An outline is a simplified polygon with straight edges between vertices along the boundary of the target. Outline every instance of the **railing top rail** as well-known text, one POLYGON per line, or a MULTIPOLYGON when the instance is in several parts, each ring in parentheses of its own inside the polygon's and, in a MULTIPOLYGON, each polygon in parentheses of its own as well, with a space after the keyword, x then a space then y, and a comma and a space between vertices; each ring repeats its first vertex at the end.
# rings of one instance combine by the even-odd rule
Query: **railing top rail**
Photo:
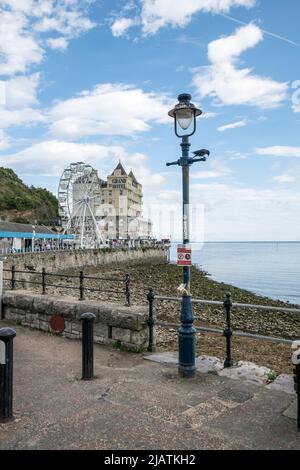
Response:
MULTIPOLYGON (((279 307, 264 305, 249 304, 237 303, 233 303, 231 306, 241 308, 255 308, 260 310, 264 310, 280 312, 292 313, 296 313, 300 314, 300 309, 291 308, 285 307, 279 307)), ((215 301, 196 299, 192 299, 192 302, 197 304, 223 306, 225 302, 219 301, 215 301)), ((166 300, 180 302, 182 301, 182 298, 180 297, 156 296, 155 294, 154 300, 159 300, 161 301, 166 300)))
MULTIPOLYGON (((99 277, 93 276, 88 276, 84 275, 84 278, 89 280, 104 281, 121 282, 125 282, 126 280, 125 275, 124 277, 114 278, 99 277)), ((45 271, 45 275, 54 277, 79 279, 79 274, 77 275, 62 274, 58 273, 48 272, 45 271)), ((16 269, 14 270, 15 274, 25 274, 40 275, 44 274, 42 272, 33 270, 20 270, 16 269)), ((11 272, 13 270, 9 269, 3 269, 3 271, 7 272, 11 272)))
MULTIPOLYGON (((19 270, 15 269, 14 272, 16 274, 25 274, 40 275, 43 273, 38 271, 32 270, 19 270)), ((9 271, 11 272, 11 268, 9 271)))
POLYGON ((300 309, 291 308, 287 307, 279 307, 264 305, 247 304, 237 303, 233 303, 233 307, 246 308, 256 308, 261 310, 278 311, 290 313, 296 313, 300 314, 300 309))
POLYGON ((77 275, 70 275, 54 273, 46 272, 44 273, 48 276, 56 277, 67 278, 72 278, 77 279, 79 278, 79 274, 77 275))
POLYGON ((156 300, 165 300, 176 301, 181 302, 182 300, 182 298, 180 297, 176 297, 160 296, 154 295, 153 299, 154 298, 156 300))
POLYGON ((102 277, 88 276, 84 275, 85 279, 96 280, 110 281, 117 282, 124 282, 125 280, 125 278, 108 278, 102 277))
MULTIPOLYGON (((294 340, 291 340, 284 338, 275 337, 259 335, 252 333, 247 333, 238 330, 234 332, 234 336, 250 338, 273 343, 284 344, 289 344, 289 345, 293 344, 294 340)), ((214 333, 224 335, 224 330, 218 328, 206 327, 201 327, 195 326, 195 330, 210 333, 214 333)), ((165 327, 178 328, 179 324, 178 323, 159 321, 155 321, 155 324, 159 326, 165 327)))

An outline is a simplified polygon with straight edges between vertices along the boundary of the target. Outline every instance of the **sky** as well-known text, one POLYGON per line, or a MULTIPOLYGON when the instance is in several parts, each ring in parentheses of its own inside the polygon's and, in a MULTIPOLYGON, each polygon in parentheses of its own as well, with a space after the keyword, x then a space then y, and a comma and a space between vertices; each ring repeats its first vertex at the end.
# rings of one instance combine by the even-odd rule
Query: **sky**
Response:
POLYGON ((104 179, 120 160, 127 171, 132 170, 143 185, 145 216, 151 216, 154 222, 154 234, 180 240, 181 167, 166 167, 166 163, 180 158, 180 140, 174 135, 172 119, 166 114, 176 104, 178 93, 186 92, 192 95, 192 102, 204 112, 197 120, 197 130, 191 141, 191 150, 210 149, 211 155, 206 162, 194 164, 190 169, 190 189, 192 222, 192 241, 300 241, 300 59, 300 3, 295 0, 152 0, 0 0, 0 166, 13 168, 27 184, 44 187, 57 194, 59 179, 64 169, 72 162, 83 161, 93 166, 104 179))

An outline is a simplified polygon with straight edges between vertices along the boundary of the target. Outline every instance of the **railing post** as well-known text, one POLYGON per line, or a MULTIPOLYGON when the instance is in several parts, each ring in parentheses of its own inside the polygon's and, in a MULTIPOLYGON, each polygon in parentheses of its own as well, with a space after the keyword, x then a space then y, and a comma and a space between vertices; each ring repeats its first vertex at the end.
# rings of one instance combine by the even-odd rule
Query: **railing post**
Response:
POLYGON ((226 299, 224 302, 224 306, 226 314, 226 327, 224 331, 223 336, 225 336, 226 340, 226 358, 224 362, 224 368, 229 368, 233 366, 232 351, 232 337, 233 331, 232 333, 231 318, 231 311, 232 307, 231 294, 229 293, 227 294, 226 295, 226 299))
POLYGON ((147 295, 147 299, 149 304, 149 317, 147 322, 149 329, 149 342, 147 350, 149 352, 155 352, 156 350, 156 346, 154 336, 154 327, 155 323, 153 305, 154 301, 154 297, 153 290, 151 287, 147 295))
POLYGON ((92 379, 94 375, 94 362, 93 358, 94 352, 93 324, 96 317, 93 313, 83 313, 80 318, 82 322, 82 379, 87 380, 92 379))
POLYGON ((15 266, 13 265, 11 269, 11 290, 14 290, 15 288, 16 279, 15 281, 15 275, 16 269, 15 271, 15 266))
POLYGON ((9 421, 13 419, 13 340, 16 335, 16 331, 11 328, 2 328, 0 331, 0 422, 5 422, 9 421))
POLYGON ((46 273, 45 268, 42 268, 42 294, 45 295, 46 293, 46 273))
POLYGON ((79 299, 80 301, 84 300, 84 275, 83 271, 80 271, 79 279, 80 283, 79 288, 80 293, 80 297, 79 299))
POLYGON ((294 377, 294 382, 295 390, 297 394, 297 428, 300 433, 300 341, 295 341, 292 346, 292 358, 294 377))
POLYGON ((127 274, 125 276, 125 293, 126 297, 127 305, 130 306, 130 276, 131 275, 127 274))

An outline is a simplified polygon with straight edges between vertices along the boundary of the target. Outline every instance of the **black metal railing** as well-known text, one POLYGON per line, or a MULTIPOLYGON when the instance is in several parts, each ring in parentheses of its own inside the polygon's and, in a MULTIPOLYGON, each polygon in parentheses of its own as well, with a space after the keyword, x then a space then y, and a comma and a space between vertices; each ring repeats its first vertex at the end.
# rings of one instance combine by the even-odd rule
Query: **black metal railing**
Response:
POLYGON ((119 243, 115 245, 103 246, 99 248, 87 248, 78 246, 58 245, 52 245, 47 248, 42 248, 36 245, 33 250, 31 247, 18 249, 15 249, 11 247, 6 247, 0 246, 0 255, 18 255, 25 254, 32 255, 41 253, 62 252, 78 252, 96 250, 101 252, 106 250, 113 251, 123 250, 130 251, 146 250, 151 249, 161 248, 166 250, 166 256, 169 261, 169 246, 161 242, 147 241, 136 243, 136 244, 132 246, 128 246, 127 243, 119 243))
POLYGON ((49 272, 43 267, 41 272, 35 271, 33 267, 28 267, 28 270, 18 270, 14 265, 9 269, 5 268, 3 269, 4 273, 9 273, 10 277, 4 277, 2 281, 6 281, 12 290, 16 290, 20 284, 25 284, 41 286, 41 293, 46 296, 47 292, 47 288, 57 288, 75 290, 79 291, 79 300, 84 301, 86 292, 105 293, 110 294, 119 294, 125 297, 126 305, 130 306, 131 302, 131 279, 129 273, 121 277, 88 276, 82 271, 77 275, 64 274, 49 272), (54 278, 79 281, 77 285, 68 285, 55 282, 54 278), (95 288, 90 286, 90 281, 94 281, 100 284, 102 286, 95 288), (26 275, 26 279, 18 279, 18 275, 26 275), (31 280, 27 278, 33 276, 31 280), (49 282, 50 278, 54 281, 49 282))
MULTIPOLYGON (((195 326, 195 329, 200 332, 214 333, 223 335, 226 339, 226 354, 224 362, 224 367, 227 368, 233 366, 232 347, 232 340, 233 336, 242 337, 263 341, 293 345, 294 340, 288 339, 261 335, 240 331, 239 330, 233 331, 232 324, 232 309, 235 308, 249 309, 254 308, 258 310, 264 310, 295 314, 300 314, 300 309, 284 307, 277 307, 266 305, 247 304, 237 303, 232 303, 231 294, 227 293, 225 301, 212 301, 208 300, 192 299, 193 304, 223 306, 225 313, 225 325, 224 329, 209 327, 203 327, 195 326)), ((155 334, 155 325, 165 328, 176 328, 180 326, 178 323, 174 323, 157 320, 155 313, 154 302, 157 301, 162 301, 182 302, 182 297, 171 297, 155 295, 152 289, 149 289, 147 297, 149 308, 149 314, 147 323, 149 328, 149 341, 147 350, 150 352, 154 352, 156 347, 155 334)))

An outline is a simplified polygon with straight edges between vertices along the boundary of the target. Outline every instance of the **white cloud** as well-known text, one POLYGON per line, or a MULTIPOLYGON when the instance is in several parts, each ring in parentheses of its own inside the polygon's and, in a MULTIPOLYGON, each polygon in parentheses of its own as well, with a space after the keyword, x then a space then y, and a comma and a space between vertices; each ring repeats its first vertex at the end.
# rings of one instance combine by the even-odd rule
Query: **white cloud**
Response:
POLYGON ((10 147, 11 144, 10 141, 9 137, 0 129, 0 151, 4 150, 10 147))
POLYGON ((208 57, 211 65, 201 67, 194 69, 193 83, 200 98, 211 96, 214 100, 215 104, 230 105, 243 105, 256 106, 260 108, 274 108, 279 106, 287 97, 288 84, 277 82, 269 78, 259 76, 252 73, 252 69, 246 68, 240 69, 236 66, 240 55, 250 48, 252 48, 261 42, 263 38, 262 30, 254 24, 250 24, 237 29, 233 35, 222 38, 209 43, 208 50, 208 57))
POLYGON ((205 220, 205 240, 273 240, 276 233, 276 240, 299 240, 300 226, 300 218, 294 215, 300 213, 300 192, 287 189, 281 189, 277 186, 273 189, 259 189, 231 184, 230 185, 213 183, 214 184, 191 184, 191 202, 196 204, 200 201, 204 204, 205 220))
POLYGON ((126 32, 128 29, 136 24, 136 20, 129 18, 120 18, 116 20, 112 24, 111 28, 113 36, 118 37, 124 36, 126 32))
POLYGON ((245 126, 247 125, 247 121, 248 120, 244 119, 243 120, 229 124, 221 126, 217 129, 219 132, 223 132, 230 129, 240 128, 245 126))
MULTIPOLYGON (((140 0, 141 9, 140 14, 140 22, 142 26, 142 31, 144 35, 151 35, 156 33, 161 28, 170 25, 173 27, 184 27, 190 22, 194 14, 200 12, 209 13, 227 13, 234 7, 245 7, 249 8, 254 6, 257 0, 185 0, 183 3, 182 0, 140 0)), ((112 24, 112 31, 116 23, 119 24, 121 20, 129 20, 129 18, 124 18, 121 16, 112 24)), ((128 28, 130 25, 125 28, 124 33, 128 28)))
POLYGON ((29 22, 24 14, 17 12, 5 11, 0 7, 1 26, 0 31, 0 75, 10 75, 19 72, 25 72, 28 67, 34 64, 40 63, 42 61, 44 52, 35 38, 29 31, 29 22))
POLYGON ((45 122, 49 128, 51 136, 56 138, 72 140, 95 135, 110 135, 133 136, 142 132, 148 131, 153 123, 169 123, 168 110, 173 106, 173 101, 166 96, 158 93, 145 92, 139 88, 123 84, 112 84, 108 83, 97 85, 91 90, 86 90, 78 94, 73 98, 63 101, 58 101, 46 112, 37 108, 38 103, 37 94, 40 77, 39 73, 28 76, 18 76, 9 80, 0 82, 4 91, 2 99, 3 103, 0 107, 0 128, 6 128, 14 125, 29 124, 36 122, 45 122))
POLYGON ((79 161, 83 161, 97 168, 101 168, 102 162, 106 159, 117 159, 124 155, 124 150, 120 147, 106 147, 101 145, 95 144, 80 143, 80 144, 55 140, 43 141, 33 145, 17 153, 0 158, 1 165, 9 166, 14 169, 19 173, 26 175, 60 176, 64 168, 73 162, 79 161))
POLYGON ((6 99, 5 88, 5 82, 0 80, 0 106, 4 106, 5 104, 6 99))
POLYGON ((285 174, 281 174, 283 175, 279 175, 273 178, 276 182, 284 184, 285 183, 291 183, 296 181, 296 177, 291 175, 285 174))
POLYGON ((205 171, 201 171, 194 173, 191 175, 191 179, 211 179, 218 178, 224 176, 224 175, 221 171, 211 170, 212 171, 209 170, 205 171))
POLYGON ((45 117, 38 109, 28 108, 9 110, 0 108, 0 128, 7 128, 12 126, 29 125, 45 121, 45 117))
POLYGON ((65 50, 69 41, 92 28, 96 25, 88 18, 86 8, 92 0, 2 0, 0 4, 0 16, 1 20, 0 37, 0 75, 13 75, 17 73, 24 73, 32 66, 38 64, 43 60, 45 53, 45 48, 47 47, 65 50))
POLYGON ((295 90, 292 95, 292 102, 293 104, 292 109, 293 109, 295 113, 300 113, 300 80, 297 80, 292 83, 292 89, 294 89, 295 90))
MULTIPOLYGON (((34 6, 34 0, 1 0, 2 7, 8 7, 12 10, 18 12, 26 13, 28 14, 34 6)), ((53 3, 50 0, 49 4, 53 3)))
POLYGON ((66 50, 68 46, 68 42, 66 38, 62 37, 58 38, 51 38, 47 40, 47 43, 50 48, 59 50, 64 51, 66 50))
POLYGON ((208 111, 203 111, 203 114, 201 116, 202 120, 203 118, 207 119, 212 118, 218 115, 219 114, 214 112, 208 111))
POLYGON ((34 25, 34 29, 38 32, 46 33, 51 32, 61 33, 64 38, 72 38, 93 28, 96 25, 86 16, 85 7, 88 3, 93 3, 89 0, 58 0, 55 4, 50 15, 42 15, 34 25))
POLYGON ((148 157, 141 153, 128 153, 122 146, 107 146, 91 143, 74 143, 56 140, 50 140, 37 143, 16 153, 0 157, 0 166, 7 166, 14 169, 17 173, 23 175, 60 176, 65 168, 72 162, 83 161, 98 169, 100 177, 104 178, 120 160, 128 172, 132 168, 136 177, 144 186, 151 185, 151 187, 158 185, 164 182, 164 177, 159 174, 151 172, 148 165, 148 157))
POLYGON ((271 146, 273 147, 257 148, 255 152, 259 155, 263 155, 275 157, 291 157, 300 158, 300 147, 278 146, 271 146))
POLYGON ((40 110, 33 107, 38 104, 37 93, 40 77, 39 73, 28 76, 20 76, 1 82, 4 91, 2 105, 0 102, 0 130, 11 126, 31 124, 44 121, 45 117, 40 110))
MULTIPOLYGON (((191 236, 192 241, 201 243, 203 239, 210 241, 244 241, 259 240, 263 241, 274 240, 274 233, 277 240, 299 240, 300 226, 300 218, 294 216, 300 212, 300 192, 281 188, 276 185, 273 189, 260 189, 234 184, 214 183, 208 184, 191 184, 190 196, 191 236)), ((181 192, 163 189, 150 196, 146 201, 150 208, 148 212, 154 220, 155 230, 161 236, 168 234, 175 240, 180 240, 182 236, 181 205, 181 192)))
POLYGON ((49 113, 50 130, 53 135, 69 139, 79 138, 83 136, 98 135, 131 135, 149 130, 151 122, 170 122, 167 113, 173 103, 166 97, 162 95, 153 93, 145 93, 142 89, 131 86, 120 84, 112 84, 108 83, 95 86, 91 91, 87 90, 68 100, 59 102, 54 106, 49 113))
POLYGON ((30 76, 18 76, 9 80, 3 82, 5 90, 5 106, 10 109, 18 109, 38 104, 37 95, 37 91, 40 79, 40 74, 37 73, 30 76))
POLYGON ((192 171, 190 175, 191 180, 192 179, 212 179, 224 177, 230 175, 233 171, 228 167, 221 161, 217 159, 213 159, 210 163, 210 169, 208 170, 204 169, 203 171, 199 170, 200 171, 192 171))

